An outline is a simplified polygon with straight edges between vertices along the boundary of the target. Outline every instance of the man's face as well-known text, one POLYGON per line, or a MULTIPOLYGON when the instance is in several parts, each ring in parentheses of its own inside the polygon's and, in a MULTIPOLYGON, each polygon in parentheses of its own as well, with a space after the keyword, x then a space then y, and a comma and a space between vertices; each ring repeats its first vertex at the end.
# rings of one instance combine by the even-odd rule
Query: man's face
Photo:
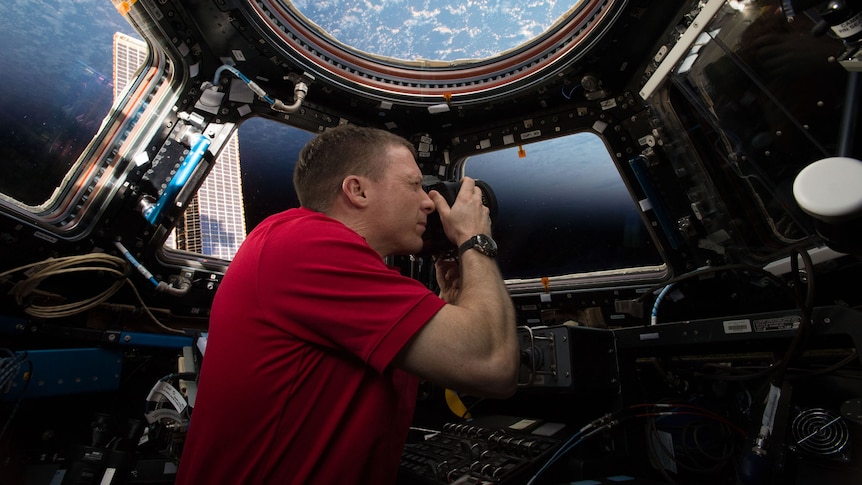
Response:
POLYGON ((406 147, 394 146, 387 151, 388 162, 381 181, 371 182, 372 201, 368 208, 369 225, 374 229, 369 235, 369 242, 382 256, 415 254, 423 248, 422 236, 426 228, 427 215, 435 210, 434 204, 422 187, 423 177, 410 151, 406 147))

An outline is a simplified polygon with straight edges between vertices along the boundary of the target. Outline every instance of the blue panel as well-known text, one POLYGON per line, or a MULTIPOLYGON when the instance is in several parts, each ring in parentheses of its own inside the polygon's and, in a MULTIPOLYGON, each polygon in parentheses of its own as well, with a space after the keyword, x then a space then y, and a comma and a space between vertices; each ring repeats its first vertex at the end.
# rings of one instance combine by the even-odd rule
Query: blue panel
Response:
POLYGON ((27 327, 28 323, 25 319, 0 315, 0 334, 5 334, 14 335, 22 333, 27 327))
POLYGON ((186 346, 192 346, 194 341, 191 336, 178 336, 148 333, 128 332, 121 332, 120 337, 120 344, 134 346, 143 346, 169 348, 176 348, 180 349, 186 346))
MULTIPOLYGON (((122 367, 123 355, 121 351, 92 348, 84 349, 62 349, 26 351, 26 358, 7 393, 2 395, 2 400, 16 400, 23 395, 25 399, 31 398, 117 390, 122 367), (26 360, 32 364, 32 369, 27 365, 26 360)), ((24 352, 17 352, 20 357, 24 352)))

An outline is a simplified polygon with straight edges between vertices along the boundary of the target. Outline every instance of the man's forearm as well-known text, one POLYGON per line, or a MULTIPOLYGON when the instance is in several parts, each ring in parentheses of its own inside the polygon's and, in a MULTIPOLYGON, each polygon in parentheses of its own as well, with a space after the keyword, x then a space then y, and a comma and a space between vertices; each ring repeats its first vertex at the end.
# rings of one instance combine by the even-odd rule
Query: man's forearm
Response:
POLYGON ((470 310, 474 313, 476 320, 473 324, 480 328, 488 339, 488 343, 506 348, 510 351, 512 346, 517 346, 517 333, 514 307, 495 260, 475 251, 467 251, 461 258, 461 289, 457 305, 470 310))

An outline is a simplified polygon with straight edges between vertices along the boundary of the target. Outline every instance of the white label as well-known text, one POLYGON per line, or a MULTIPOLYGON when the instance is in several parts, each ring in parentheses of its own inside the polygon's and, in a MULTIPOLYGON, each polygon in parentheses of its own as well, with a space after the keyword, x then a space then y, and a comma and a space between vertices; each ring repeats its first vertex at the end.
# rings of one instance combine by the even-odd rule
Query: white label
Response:
POLYGON ((113 481, 114 476, 116 472, 116 468, 108 467, 105 472, 99 485, 110 485, 113 481))
POLYGON ((762 426, 769 430, 769 434, 771 435, 773 425, 776 412, 779 402, 781 392, 779 388, 774 385, 771 385, 762 419, 762 426))
POLYGON ((541 136, 541 130, 536 130, 532 131, 526 132, 520 135, 520 138, 523 140, 534 138, 541 136))
POLYGON ((158 381, 150 392, 147 400, 155 402, 161 400, 156 398, 157 394, 167 399, 174 407, 179 412, 183 412, 187 406, 187 403, 183 395, 175 388, 171 385, 163 381, 158 381))
POLYGON ((725 334, 751 333, 752 329, 750 320, 746 319, 741 319, 737 320, 729 320, 723 322, 725 334))
POLYGON ((509 426, 512 429, 519 430, 523 430, 533 425, 537 422, 536 420, 526 419, 521 419, 521 420, 509 426))
POLYGON ((641 341, 652 340, 658 340, 659 338, 659 333, 657 332, 651 332, 653 333, 649 333, 641 334, 639 337, 641 341))
POLYGON ((753 325, 755 332, 766 332, 773 331, 792 330, 798 328, 801 321, 800 316, 789 316, 785 317, 773 318, 754 320, 753 325))
POLYGON ((849 20, 831 28, 834 33, 841 38, 845 38, 850 37, 862 31, 862 11, 849 20))

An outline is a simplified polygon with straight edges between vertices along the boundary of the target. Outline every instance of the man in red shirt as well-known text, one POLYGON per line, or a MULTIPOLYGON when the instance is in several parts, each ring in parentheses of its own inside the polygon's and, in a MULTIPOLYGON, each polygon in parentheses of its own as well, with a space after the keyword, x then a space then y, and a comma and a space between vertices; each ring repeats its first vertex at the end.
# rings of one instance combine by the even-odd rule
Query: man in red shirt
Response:
POLYGON ((519 350, 513 306, 493 256, 490 217, 474 181, 466 177, 452 207, 437 191, 424 192, 413 146, 407 140, 383 130, 345 125, 322 133, 301 150, 293 181, 302 207, 270 216, 253 230, 233 260, 215 295, 195 406, 179 467, 177 484, 394 484, 400 458, 414 410, 418 378, 472 395, 505 398, 516 390, 519 350), (383 263, 387 256, 419 253, 428 215, 437 210, 448 238, 460 248, 460 260, 435 263, 440 295, 383 263))

